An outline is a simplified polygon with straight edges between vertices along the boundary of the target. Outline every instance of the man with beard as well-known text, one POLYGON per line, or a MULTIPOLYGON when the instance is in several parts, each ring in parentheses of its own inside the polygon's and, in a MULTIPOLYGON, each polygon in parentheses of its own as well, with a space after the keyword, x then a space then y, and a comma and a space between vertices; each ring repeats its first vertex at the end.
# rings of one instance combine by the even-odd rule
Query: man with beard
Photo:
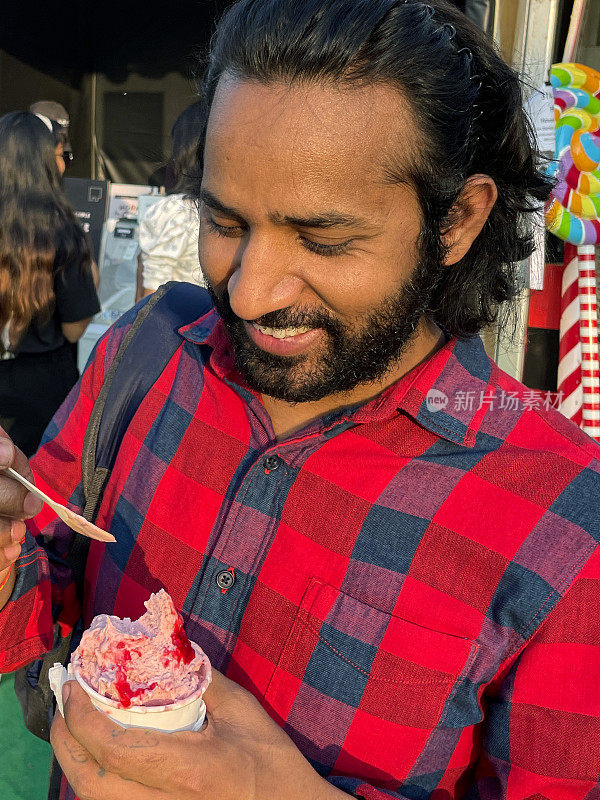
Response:
MULTIPOLYGON (((197 734, 123 731, 94 710, 76 685, 65 693, 65 717, 55 715, 51 741, 66 778, 62 796, 143 800, 211 798, 494 798, 590 798, 600 791, 599 623, 597 615, 600 531, 591 496, 599 491, 599 448, 558 413, 524 402, 524 388, 489 362, 477 333, 516 292, 516 264, 531 248, 523 216, 549 193, 527 133, 518 81, 478 30, 442 0, 428 4, 390 0, 240 0, 220 22, 202 92, 206 110, 197 193, 201 210, 200 259, 216 309, 179 329, 182 343, 138 408, 124 438, 96 520, 118 539, 115 545, 92 544, 87 566, 84 623, 100 612, 137 617, 150 591, 167 588, 183 616, 187 633, 205 649, 217 671, 207 694, 208 726, 197 734)), ((6 671, 51 646, 50 597, 62 619, 75 616, 64 556, 70 533, 7 480, 1 481, 2 514, 0 651, 6 671)), ((81 508, 81 447, 93 402, 137 308, 109 330, 31 464, 37 481, 81 508)), ((3 461, 29 475, 25 459, 4 440, 3 461)))

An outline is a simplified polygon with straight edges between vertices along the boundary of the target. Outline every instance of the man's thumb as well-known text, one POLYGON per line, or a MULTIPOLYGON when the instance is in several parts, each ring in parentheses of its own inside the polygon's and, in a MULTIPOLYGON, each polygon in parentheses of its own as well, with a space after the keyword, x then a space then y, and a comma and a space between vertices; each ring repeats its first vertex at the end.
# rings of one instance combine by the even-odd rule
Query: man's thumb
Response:
POLYGON ((236 693, 244 690, 235 683, 227 678, 220 672, 212 667, 212 679, 203 696, 208 712, 213 715, 218 714, 218 708, 234 698, 236 693))

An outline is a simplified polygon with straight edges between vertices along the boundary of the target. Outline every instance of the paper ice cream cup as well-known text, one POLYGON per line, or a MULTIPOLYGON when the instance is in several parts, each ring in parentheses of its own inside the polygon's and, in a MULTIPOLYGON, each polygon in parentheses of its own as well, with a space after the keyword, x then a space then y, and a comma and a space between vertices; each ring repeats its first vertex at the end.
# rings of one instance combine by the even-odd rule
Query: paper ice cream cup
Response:
POLYGON ((99 694, 86 683, 75 668, 72 674, 89 696, 95 708, 103 712, 110 718, 124 727, 138 727, 169 732, 199 730, 205 720, 206 708, 201 695, 192 696, 168 705, 158 706, 131 706, 127 708, 120 707, 116 701, 99 694))
MULTIPOLYGON (((95 707, 104 713, 111 719, 124 727, 140 727, 168 732, 185 731, 198 731, 202 726, 206 713, 206 707, 202 698, 205 686, 187 697, 167 705, 149 706, 132 705, 125 709, 116 701, 100 694, 91 687, 81 676, 76 663, 70 663, 68 671, 77 681, 87 693, 95 707)), ((191 644, 198 651, 197 645, 191 644)))

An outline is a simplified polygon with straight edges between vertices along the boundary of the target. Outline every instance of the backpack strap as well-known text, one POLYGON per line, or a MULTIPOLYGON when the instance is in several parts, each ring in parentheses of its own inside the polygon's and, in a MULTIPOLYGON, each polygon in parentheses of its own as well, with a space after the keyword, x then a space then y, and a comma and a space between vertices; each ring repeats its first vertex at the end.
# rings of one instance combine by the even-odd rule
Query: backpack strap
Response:
MULTIPOLYGON (((105 487, 115 462, 118 450, 126 430, 142 400, 164 369, 183 340, 177 330, 206 314, 213 304, 207 291, 198 286, 181 282, 169 282, 158 289, 138 312, 113 361, 94 404, 84 439, 82 458, 82 474, 85 503, 84 516, 90 521, 95 521, 105 487)), ((42 692, 43 706, 37 709, 36 728, 31 731, 48 740, 53 706, 53 698, 47 679, 47 670, 56 660, 54 651, 41 660, 41 668, 44 678, 37 683, 42 692)), ((66 561, 71 565, 79 599, 82 600, 84 576, 90 540, 75 532, 66 561)), ((48 798, 54 800, 59 797, 62 772, 53 754, 51 765, 48 798)), ((66 664, 71 648, 71 634, 60 645, 60 659, 66 664)))
MULTIPOLYGON (((102 500, 103 492, 115 462, 124 434, 141 402, 160 375, 182 342, 179 328, 194 321, 208 312, 212 306, 210 295, 201 287, 188 283, 171 281, 161 286, 139 311, 123 340, 111 365, 94 404, 85 434, 82 455, 82 477, 85 502, 83 516, 90 521, 95 521, 102 500)), ((67 560, 71 566, 80 599, 90 539, 75 533, 67 560)))

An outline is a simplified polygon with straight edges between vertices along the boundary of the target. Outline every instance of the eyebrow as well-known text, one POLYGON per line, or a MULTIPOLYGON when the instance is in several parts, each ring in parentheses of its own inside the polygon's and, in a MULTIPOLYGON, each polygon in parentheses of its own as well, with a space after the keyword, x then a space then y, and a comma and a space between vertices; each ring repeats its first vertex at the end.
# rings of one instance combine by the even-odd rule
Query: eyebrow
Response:
POLYGON ((199 199, 211 208, 224 214, 241 220, 242 216, 239 211, 222 203, 216 196, 206 189, 201 189, 199 193, 199 199))
MULTIPOLYGON (((283 215, 278 212, 269 213, 270 220, 279 225, 286 224, 302 228, 325 229, 335 227, 355 228, 367 225, 367 222, 363 219, 335 211, 331 211, 306 217, 290 215, 283 215)), ((243 220, 243 216, 240 211, 223 203, 207 189, 200 189, 200 198, 207 206, 226 215, 239 220, 243 220)))

